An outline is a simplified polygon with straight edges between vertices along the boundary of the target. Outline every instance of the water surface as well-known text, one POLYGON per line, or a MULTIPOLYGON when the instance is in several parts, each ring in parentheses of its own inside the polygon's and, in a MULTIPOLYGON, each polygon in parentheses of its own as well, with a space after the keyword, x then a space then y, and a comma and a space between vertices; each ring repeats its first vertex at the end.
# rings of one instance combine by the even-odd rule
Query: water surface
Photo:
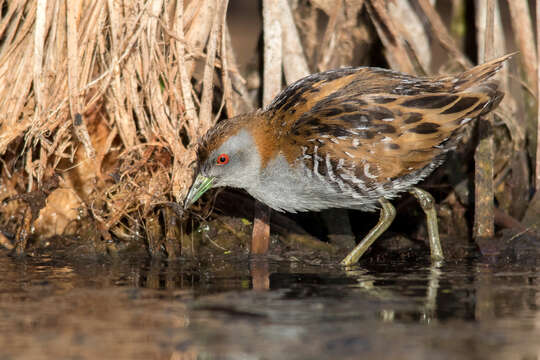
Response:
POLYGON ((0 359, 104 359, 359 359, 540 359, 540 285, 538 264, 519 265, 515 264, 495 265, 478 260, 471 260, 434 267, 427 264, 401 263, 360 266, 348 271, 332 265, 311 266, 296 262, 238 259, 231 256, 201 263, 186 261, 153 261, 142 259, 64 261, 45 256, 15 260, 0 252, 0 359))

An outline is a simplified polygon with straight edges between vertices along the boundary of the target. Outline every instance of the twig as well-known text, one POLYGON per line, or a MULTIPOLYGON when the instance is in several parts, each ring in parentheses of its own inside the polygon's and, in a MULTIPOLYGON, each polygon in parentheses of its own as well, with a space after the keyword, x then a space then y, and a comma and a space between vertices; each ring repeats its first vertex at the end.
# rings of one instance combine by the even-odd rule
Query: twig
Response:
POLYGON ((536 87, 535 79, 537 72, 537 65, 535 48, 533 28, 527 0, 508 0, 508 4, 510 12, 510 16, 514 32, 520 52, 520 57, 526 73, 525 77, 530 86, 534 88, 536 87))
POLYGON ((341 30, 342 23, 344 18, 344 11, 343 9, 344 5, 343 0, 338 0, 333 8, 330 10, 328 23, 323 37, 321 43, 322 52, 319 52, 319 58, 317 62, 317 67, 319 71, 324 71, 328 70, 328 67, 332 58, 335 54, 335 50, 338 39, 338 35, 341 30))
POLYGON ((176 55, 178 62, 182 95, 182 99, 184 104, 186 120, 192 126, 198 123, 198 118, 192 96, 192 88, 186 68, 185 55, 185 43, 183 26, 184 28, 184 13, 183 9, 184 5, 184 0, 178 0, 176 6, 176 16, 174 30, 178 37, 176 39, 176 55))
POLYGON ((432 53, 432 46, 427 32, 427 28, 413 7, 413 2, 405 1, 398 1, 394 2, 388 2, 388 12, 401 37, 408 48, 409 56, 413 55, 413 60, 418 62, 420 70, 424 73, 428 73, 431 69, 432 53))
MULTIPOLYGON (((474 237, 477 239, 494 237, 494 190, 493 177, 494 149, 492 129, 492 123, 493 115, 489 115, 484 119, 479 119, 479 135, 480 139, 474 156, 475 162, 475 205, 474 228, 474 237)), ((487 0, 487 8, 485 21, 485 39, 484 54, 485 58, 480 60, 484 62, 488 59, 492 58, 494 54, 493 44, 494 34, 494 13, 495 5, 494 0, 487 0)))
MULTIPOLYGON (((207 55, 203 77, 203 88, 201 98, 201 105, 199 113, 199 126, 197 126, 198 136, 202 136, 213 124, 212 119, 212 111, 213 89, 214 88, 213 79, 217 47, 217 42, 221 20, 220 11, 215 11, 214 17, 207 46, 207 55)), ((218 0, 218 9, 222 8, 223 0, 218 0)))
MULTIPOLYGON (((263 96, 263 105, 265 106, 271 102, 281 89, 282 65, 282 29, 280 23, 280 2, 272 0, 263 0, 263 21, 264 43, 263 96)), ((266 206, 256 201, 255 206, 254 222, 251 247, 251 253, 258 254, 263 254, 267 252, 269 246, 270 232, 270 209, 266 206)))
POLYGON ((230 251, 229 250, 221 246, 217 243, 212 240, 210 236, 209 236, 205 233, 204 235, 207 240, 213 245, 217 248, 226 252, 230 251))
POLYGON ((247 81, 239 74, 236 58, 234 53, 229 30, 227 24, 226 27, 225 37, 227 49, 227 62, 230 68, 229 73, 232 84, 233 92, 234 108, 236 114, 245 113, 251 111, 254 106, 248 94, 247 85, 246 87, 247 81))
POLYGON ((269 104, 281 89, 282 59, 282 29, 280 23, 281 10, 278 2, 270 0, 263 0, 263 20, 264 42, 264 59, 263 80, 264 84, 263 93, 263 106, 269 104))
MULTIPOLYGON (((223 91, 223 100, 225 103, 228 118, 236 116, 234 104, 232 96, 232 85, 229 70, 228 52, 233 49, 229 49, 227 45, 227 32, 226 11, 223 11, 222 16, 221 23, 220 40, 221 44, 220 53, 221 62, 222 66, 221 71, 222 75, 223 91)), ((224 8, 227 9, 229 0, 225 0, 224 8)))
POLYGON ((34 77, 33 82, 34 91, 36 99, 36 112, 35 117, 38 119, 46 105, 45 94, 43 91, 43 82, 42 78, 43 68, 43 50, 45 42, 46 22, 46 16, 47 0, 38 0, 37 4, 35 32, 34 39, 34 46, 33 73, 34 77))
POLYGON ((366 3, 366 7, 375 26, 377 32, 385 48, 385 55, 392 68, 407 73, 412 74, 416 73, 415 68, 404 45, 403 40, 399 32, 396 28, 387 10, 387 2, 383 0, 371 0, 366 3))
POLYGON ((309 70, 300 40, 291 9, 287 0, 280 0, 281 18, 280 16, 283 39, 283 64, 286 82, 289 84, 305 76, 309 75, 309 70))
MULTIPOLYGON (((113 114, 118 131, 124 145, 129 148, 137 143, 137 132, 134 123, 129 115, 132 111, 130 107, 131 102, 127 101, 129 89, 124 83, 123 79, 125 76, 118 67, 113 73, 110 82, 111 100, 113 104, 110 107, 113 114), (126 110, 124 103, 129 107, 126 110)), ((120 51, 120 44, 118 43, 121 37, 121 21, 119 17, 122 12, 118 2, 113 0, 108 0, 108 11, 110 20, 111 36, 111 56, 113 60, 117 58, 120 51)))
POLYGON ((68 30, 67 37, 68 67, 68 78, 69 96, 70 110, 73 121, 74 131, 78 139, 83 145, 85 149, 87 157, 91 159, 95 158, 95 150, 90 139, 86 125, 82 115, 81 94, 79 87, 79 80, 80 70, 78 40, 79 33, 77 27, 77 19, 80 13, 80 2, 66 2, 67 12, 67 26, 68 30))
POLYGON ((418 4, 426 16, 427 24, 435 37, 440 43, 442 47, 449 51, 450 55, 462 66, 465 68, 472 66, 471 62, 463 55, 452 36, 449 34, 440 17, 429 0, 418 0, 418 4))
MULTIPOLYGON (((91 89, 99 83, 103 81, 101 92, 105 91, 108 87, 114 72, 117 71, 120 66, 131 54, 134 47, 138 42, 140 34, 143 30, 143 26, 138 26, 137 30, 133 32, 133 33, 126 42, 126 46, 122 55, 116 58, 112 59, 110 66, 98 76, 90 81, 83 87, 79 91, 85 92, 91 89)), ((69 96, 67 96, 60 101, 59 100, 57 107, 51 110, 48 114, 47 121, 51 119, 59 113, 69 101, 69 96)), ((87 111, 91 107, 95 105, 95 100, 85 105, 87 106, 83 109, 83 113, 87 111)), ((138 15, 134 22, 138 24, 144 12, 142 10, 138 15)), ((101 97, 102 93, 98 96, 95 96, 96 99, 101 97)))
MULTIPOLYGON (((535 184, 536 192, 540 194, 540 66, 537 66, 537 94, 536 98, 537 108, 537 137, 536 144, 537 148, 536 151, 536 167, 535 165, 536 175, 535 184)), ((540 13, 540 1, 536 0, 536 14, 537 18, 536 25, 537 55, 537 59, 540 59, 540 23, 539 19, 540 13)))

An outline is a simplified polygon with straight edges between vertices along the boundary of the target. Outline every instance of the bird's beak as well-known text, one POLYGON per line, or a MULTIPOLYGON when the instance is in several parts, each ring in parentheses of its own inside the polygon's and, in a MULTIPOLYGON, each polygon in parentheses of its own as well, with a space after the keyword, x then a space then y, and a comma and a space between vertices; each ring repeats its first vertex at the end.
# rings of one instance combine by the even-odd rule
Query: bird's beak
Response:
POLYGON ((184 202, 184 208, 186 209, 198 200, 205 192, 211 188, 215 179, 214 177, 206 177, 200 174, 196 178, 184 202))

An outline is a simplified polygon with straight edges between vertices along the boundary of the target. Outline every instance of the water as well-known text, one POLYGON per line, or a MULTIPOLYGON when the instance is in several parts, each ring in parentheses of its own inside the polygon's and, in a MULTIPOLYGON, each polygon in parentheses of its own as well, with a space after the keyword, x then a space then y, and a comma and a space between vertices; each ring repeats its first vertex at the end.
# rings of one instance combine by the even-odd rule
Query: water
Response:
POLYGON ((45 256, 15 260, 0 252, 0 359, 359 359, 540 359, 540 285, 538 264, 533 261, 526 265, 498 265, 472 260, 432 267, 428 264, 398 263, 356 268, 350 272, 331 265, 312 266, 294 262, 237 259, 232 256, 209 261, 204 264, 185 261, 170 262, 135 259, 92 261, 64 261, 45 256))

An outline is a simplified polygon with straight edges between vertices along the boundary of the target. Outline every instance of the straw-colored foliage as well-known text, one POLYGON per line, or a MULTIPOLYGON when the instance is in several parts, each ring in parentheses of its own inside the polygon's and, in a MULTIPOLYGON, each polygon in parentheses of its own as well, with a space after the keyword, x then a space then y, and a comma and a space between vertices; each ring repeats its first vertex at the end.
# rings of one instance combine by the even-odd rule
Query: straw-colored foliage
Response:
MULTIPOLYGON (((189 148, 213 123, 216 115, 212 109, 214 77, 220 74, 214 70, 222 67, 222 55, 229 56, 230 68, 222 80, 231 84, 231 73, 240 82, 231 53, 227 53, 228 32, 224 20, 225 2, 207 1, 132 1, 110 0, 72 1, 50 0, 25 1, 20 0, 3 3, 5 10, 0 27, 2 39, 0 54, 1 129, 0 150, 3 160, 2 168, 3 198, 22 192, 38 190, 45 178, 55 173, 61 177, 60 187, 49 196, 48 207, 36 224, 36 231, 40 236, 62 233, 68 223, 80 215, 77 209, 84 209, 107 230, 113 228, 126 216, 135 216, 140 220, 159 203, 182 199, 191 181, 194 152, 189 148), (201 64, 205 65, 202 78, 195 70, 201 64), (203 90, 193 90, 193 84, 203 90)), ((4 208, 2 216, 7 217, 19 207, 10 202, 10 209, 4 208)), ((229 91, 227 100, 234 103, 236 95, 229 91)))
MULTIPOLYGON (((252 73, 241 74, 236 62, 227 20, 228 0, 0 0, 1 17, 0 24, 0 202, 0 231, 14 234, 16 242, 23 241, 31 231, 38 237, 77 232, 81 223, 92 223, 102 240, 127 239, 143 234, 159 216, 181 216, 172 204, 181 202, 191 182, 197 139, 221 117, 230 117, 259 105, 249 97, 245 79, 263 74, 262 83, 273 84, 263 95, 265 99, 273 97, 282 84, 281 68, 288 83, 308 73, 346 65, 369 65, 372 52, 381 52, 390 68, 410 73, 425 74, 462 70, 473 63, 464 50, 464 37, 474 31, 483 57, 486 17, 482 15, 484 1, 477 1, 476 23, 464 21, 465 1, 306 0, 276 1, 277 10, 263 5, 264 26, 270 36, 264 37, 265 60, 266 72, 252 65, 252 73)), ((508 1, 511 16, 496 6, 493 49, 488 53, 496 56, 516 50, 522 52, 504 74, 504 86, 510 90, 498 113, 496 124, 502 135, 496 139, 506 151, 495 163, 495 176, 499 203, 503 210, 519 219, 527 207, 513 204, 505 193, 508 186, 514 194, 527 194, 530 184, 528 163, 535 157, 524 152, 527 138, 532 145, 536 137, 526 135, 526 129, 534 126, 534 111, 530 101, 536 93, 536 56, 531 18, 525 0, 508 1), (510 19, 512 27, 504 29, 501 24, 510 19), (518 67, 527 75, 521 82, 518 67), (516 186, 514 179, 524 176, 516 186)), ((2 234, 0 243, 9 248, 10 242, 2 234)))

